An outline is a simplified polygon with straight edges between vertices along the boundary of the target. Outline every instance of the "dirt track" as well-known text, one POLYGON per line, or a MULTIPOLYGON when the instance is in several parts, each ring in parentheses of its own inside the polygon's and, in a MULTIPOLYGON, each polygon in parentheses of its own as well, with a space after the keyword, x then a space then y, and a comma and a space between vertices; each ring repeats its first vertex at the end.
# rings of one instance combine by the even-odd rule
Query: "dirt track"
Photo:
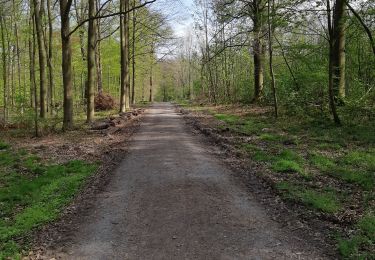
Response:
POLYGON ((200 137, 192 134, 186 126, 181 116, 174 112, 174 107, 169 104, 159 103, 151 107, 146 113, 139 131, 130 143, 129 153, 114 173, 109 183, 101 193, 97 195, 93 208, 83 217, 78 229, 74 232, 63 250, 64 254, 59 256, 65 259, 323 259, 319 249, 314 248, 302 238, 283 228, 268 215, 263 207, 241 186, 234 181, 231 171, 209 152, 210 147, 200 141, 200 137))

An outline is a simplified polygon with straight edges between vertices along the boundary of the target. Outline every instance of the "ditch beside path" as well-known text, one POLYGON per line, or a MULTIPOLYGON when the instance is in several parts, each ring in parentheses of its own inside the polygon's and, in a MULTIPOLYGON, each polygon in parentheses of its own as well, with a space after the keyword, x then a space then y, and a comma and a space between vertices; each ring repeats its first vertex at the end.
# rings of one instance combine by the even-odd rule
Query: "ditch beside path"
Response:
POLYGON ((234 173, 210 153, 210 147, 201 141, 202 137, 194 135, 186 125, 181 115, 177 114, 174 107, 168 103, 156 103, 147 110, 139 130, 130 143, 129 152, 117 169, 106 187, 95 198, 93 207, 82 219, 78 228, 71 235, 59 256, 65 259, 326 259, 319 249, 314 247, 307 241, 283 227, 271 218, 264 207, 231 177, 234 173))

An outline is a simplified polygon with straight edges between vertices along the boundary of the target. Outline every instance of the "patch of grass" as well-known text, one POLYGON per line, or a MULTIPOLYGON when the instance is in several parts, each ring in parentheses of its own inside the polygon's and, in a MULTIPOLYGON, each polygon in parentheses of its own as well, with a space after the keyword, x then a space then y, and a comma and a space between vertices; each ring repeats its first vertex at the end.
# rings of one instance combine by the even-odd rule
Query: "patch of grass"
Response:
POLYGON ((37 157, 19 153, 12 153, 8 152, 7 157, 6 164, 0 164, 0 197, 0 259, 12 257, 19 251, 20 245, 17 244, 16 238, 22 236, 27 236, 31 230, 47 222, 54 220, 59 214, 61 210, 73 197, 79 189, 86 178, 95 171, 96 166, 82 161, 72 161, 66 164, 60 165, 43 165, 37 157), (28 172, 18 173, 18 168, 26 169, 28 172))
POLYGON ((311 164, 317 168, 322 171, 326 171, 335 167, 336 165, 334 161, 326 156, 316 153, 314 153, 309 156, 309 160, 311 164))
POLYGON ((355 184, 359 185, 366 190, 371 190, 374 186, 375 181, 375 177, 373 173, 363 172, 363 171, 351 169, 343 167, 338 167, 330 172, 331 175, 341 179, 349 183, 355 184))
POLYGON ((296 152, 292 150, 286 149, 280 153, 278 157, 282 159, 288 160, 292 160, 297 162, 299 163, 303 163, 304 161, 304 159, 296 152))
POLYGON ((9 144, 6 143, 0 140, 0 150, 5 150, 9 148, 10 147, 9 144))
POLYGON ((256 146, 251 144, 242 144, 242 149, 246 151, 251 157, 254 161, 269 162, 273 161, 275 157, 271 154, 264 151, 260 149, 256 146))
POLYGON ((259 138, 264 141, 275 142, 277 142, 285 140, 285 137, 284 137, 280 135, 274 134, 266 133, 261 135, 260 134, 259 138))
POLYGON ((301 202, 306 205, 314 209, 327 213, 333 213, 338 211, 342 208, 337 198, 337 194, 333 190, 319 191, 314 190, 294 185, 287 182, 282 182, 277 184, 276 188, 285 194, 283 195, 288 199, 296 200, 301 202))
POLYGON ((321 171, 338 179, 340 179, 346 182, 358 185, 365 189, 365 190, 369 190, 373 188, 375 183, 375 177, 373 173, 373 159, 371 154, 358 152, 359 151, 354 151, 349 153, 343 157, 335 160, 317 153, 313 153, 309 158, 311 164, 321 171))
POLYGON ((370 253, 375 249, 375 217, 372 213, 368 214, 358 221, 357 226, 358 230, 351 238, 347 239, 338 238, 338 248, 340 253, 344 258, 357 259, 373 259, 374 254, 370 253))
POLYGON ((237 131, 238 132, 247 135, 253 135, 257 134, 263 130, 261 129, 267 128, 269 125, 261 120, 257 119, 253 117, 245 117, 244 120, 243 124, 239 125, 237 131))
POLYGON ((283 159, 277 161, 272 165, 272 169, 278 172, 292 172, 303 173, 303 169, 297 162, 283 159))
POLYGON ((300 155, 295 152, 291 150, 284 150, 275 158, 277 158, 273 164, 272 163, 272 168, 274 171, 281 172, 294 172, 304 174, 304 169, 303 164, 304 160, 303 159, 300 155))
POLYGON ((299 195, 302 202, 316 209, 318 209, 324 212, 329 213, 333 213, 338 211, 341 207, 339 204, 335 195, 333 192, 320 192, 312 190, 304 189, 299 195))
POLYGON ((351 151, 341 158, 340 161, 343 164, 362 168, 370 171, 375 172, 375 152, 370 153, 372 152, 355 151, 351 151))
POLYGON ((342 148, 342 146, 338 143, 332 143, 322 142, 324 143, 320 143, 316 145, 316 148, 324 150, 338 150, 342 148))
POLYGON ((357 226, 362 232, 364 234, 370 239, 374 242, 375 242, 375 215, 371 214, 369 214, 365 216, 358 222, 357 226))
POLYGON ((214 115, 216 119, 220 120, 228 124, 236 124, 240 119, 240 117, 235 115, 227 114, 216 114, 214 115))
POLYGON ((275 158, 274 155, 273 155, 261 150, 257 151, 253 154, 252 159, 256 161, 265 162, 270 162, 274 161, 275 158))

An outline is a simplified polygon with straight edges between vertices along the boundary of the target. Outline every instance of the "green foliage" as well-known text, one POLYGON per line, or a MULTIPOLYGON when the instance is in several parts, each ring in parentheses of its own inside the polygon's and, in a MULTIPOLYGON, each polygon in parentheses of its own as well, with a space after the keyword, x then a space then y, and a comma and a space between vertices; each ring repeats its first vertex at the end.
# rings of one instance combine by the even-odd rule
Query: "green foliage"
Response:
POLYGON ((27 236, 31 230, 45 223, 55 219, 59 214, 64 205, 68 204, 84 181, 89 175, 95 171, 96 166, 82 161, 73 161, 60 165, 45 165, 36 156, 30 155, 24 152, 16 152, 8 151, 0 156, 0 200, 0 259, 11 256, 19 252, 19 246, 15 238, 22 236, 27 236))

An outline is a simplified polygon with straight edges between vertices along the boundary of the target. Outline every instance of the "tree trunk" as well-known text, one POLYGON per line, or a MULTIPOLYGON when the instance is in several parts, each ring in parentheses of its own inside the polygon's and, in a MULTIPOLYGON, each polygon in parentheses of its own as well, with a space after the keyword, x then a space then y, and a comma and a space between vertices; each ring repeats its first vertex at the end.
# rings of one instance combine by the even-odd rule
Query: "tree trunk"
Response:
POLYGON ((271 17, 271 2, 272 1, 268 0, 268 28, 269 52, 269 65, 271 77, 271 83, 273 94, 274 102, 274 106, 275 118, 278 118, 278 103, 276 89, 275 77, 273 67, 273 47, 272 45, 273 41, 272 39, 273 35, 273 31, 271 17))
MULTIPOLYGON (((87 86, 87 123, 93 122, 94 114, 94 97, 95 75, 95 59, 96 39, 95 35, 96 35, 96 20, 90 20, 88 27, 88 36, 87 59, 87 71, 88 75, 87 86)), ((89 17, 91 18, 95 16, 95 7, 96 5, 95 0, 89 0, 89 17)))
POLYGON ((69 15, 71 2, 68 0, 60 0, 61 29, 62 51, 62 66, 63 78, 64 100, 64 105, 63 103, 64 110, 63 129, 68 130, 73 128, 73 93, 72 89, 73 85, 72 80, 72 60, 71 39, 69 34, 70 32, 70 20, 69 15))
POLYGON ((336 101, 340 104, 345 97, 345 64, 346 60, 345 53, 345 7, 345 0, 336 0, 333 13, 333 39, 334 44, 333 49, 333 87, 336 101))
POLYGON ((333 33, 334 35, 333 29, 334 29, 332 24, 331 13, 330 0, 326 0, 328 24, 329 36, 329 72, 328 70, 329 75, 328 90, 331 112, 334 119, 334 122, 338 125, 342 124, 341 123, 337 112, 335 99, 334 90, 334 61, 333 63, 334 57, 334 38, 333 33))
POLYGON ((48 44, 48 68, 49 74, 48 72, 49 78, 49 99, 50 105, 49 103, 50 109, 50 113, 53 114, 54 104, 54 97, 53 93, 54 87, 54 83, 53 56, 53 28, 52 17, 51 0, 47 0, 48 23, 48 39, 49 37, 48 44))
MULTIPOLYGON (((125 34, 125 52, 126 56, 124 60, 125 60, 125 77, 126 83, 125 81, 126 86, 125 95, 125 101, 126 109, 130 109, 130 83, 129 64, 129 60, 130 62, 129 55, 130 46, 129 43, 130 43, 129 38, 129 31, 130 15, 131 14, 127 13, 124 18, 125 26, 124 24, 125 34)), ((129 10, 129 1, 131 0, 125 0, 125 11, 128 12, 129 10)))
MULTIPOLYGON (((125 44, 125 23, 126 21, 124 16, 123 13, 120 17, 120 37, 121 67, 120 93, 120 112, 123 112, 122 113, 126 111, 126 86, 127 72, 126 74, 127 53, 125 44)), ((120 0, 120 11, 123 12, 125 11, 125 1, 127 0, 120 0)))
POLYGON ((133 0, 132 23, 132 64, 132 83, 131 100, 131 104, 134 105, 135 103, 135 46, 136 44, 135 45, 136 38, 135 40, 136 34, 135 35, 136 29, 136 15, 135 10, 136 2, 137 1, 133 0))
POLYGON ((47 96, 46 85, 47 81, 46 72, 46 51, 44 42, 44 38, 42 22, 43 17, 44 13, 44 1, 39 2, 39 0, 34 0, 34 13, 36 29, 36 33, 38 45, 39 62, 40 88, 40 117, 45 119, 47 110, 47 96))
MULTIPOLYGON (((13 11, 13 15, 15 19, 14 25, 14 29, 16 42, 16 47, 15 52, 16 50, 17 64, 17 68, 18 72, 17 74, 18 78, 18 82, 19 96, 21 96, 21 91, 22 87, 21 80, 21 61, 20 48, 19 35, 17 18, 16 9, 16 5, 15 0, 13 0, 12 3, 13 11)), ((25 100, 21 99, 21 113, 23 113, 24 101, 25 100)))
MULTIPOLYGON (((97 89, 99 93, 102 93, 103 91, 103 74, 102 70, 101 53, 101 32, 100 19, 98 19, 95 21, 96 29, 96 38, 97 38, 96 42, 95 57, 96 63, 97 89)), ((98 0, 96 0, 96 10, 99 10, 100 6, 100 1, 98 0)))
POLYGON ((3 115, 4 119, 4 123, 5 125, 7 121, 8 99, 7 78, 8 80, 7 73, 7 56, 5 50, 6 50, 5 37, 5 31, 4 33, 5 27, 5 23, 4 16, 0 14, 1 37, 2 55, 2 63, 3 71, 2 69, 3 75, 3 81, 4 89, 3 98, 4 108, 3 115))
POLYGON ((150 73, 150 79, 149 77, 150 83, 150 87, 149 98, 149 102, 153 102, 153 49, 152 51, 151 58, 150 73))
POLYGON ((29 51, 29 64, 30 94, 30 103, 31 107, 35 108, 37 106, 36 103, 37 103, 34 92, 35 88, 34 84, 36 84, 35 71, 35 23, 33 17, 34 17, 32 8, 30 5, 30 10, 29 27, 31 28, 31 32, 29 35, 28 43, 29 51))
POLYGON ((254 94, 252 102, 256 103, 260 101, 262 97, 263 93, 264 81, 264 71, 263 67, 264 55, 263 46, 261 38, 262 30, 262 25, 260 15, 259 13, 255 13, 253 21, 254 25, 253 34, 254 32, 253 52, 254 66, 254 94))
MULTIPOLYGON (((81 23, 85 16, 85 10, 87 10, 87 2, 82 0, 80 2, 80 6, 77 5, 77 0, 74 0, 74 5, 76 13, 76 18, 78 23, 81 23)), ((84 38, 85 36, 86 26, 84 25, 82 25, 78 30, 79 39, 81 56, 83 61, 86 61, 86 51, 84 38)))

